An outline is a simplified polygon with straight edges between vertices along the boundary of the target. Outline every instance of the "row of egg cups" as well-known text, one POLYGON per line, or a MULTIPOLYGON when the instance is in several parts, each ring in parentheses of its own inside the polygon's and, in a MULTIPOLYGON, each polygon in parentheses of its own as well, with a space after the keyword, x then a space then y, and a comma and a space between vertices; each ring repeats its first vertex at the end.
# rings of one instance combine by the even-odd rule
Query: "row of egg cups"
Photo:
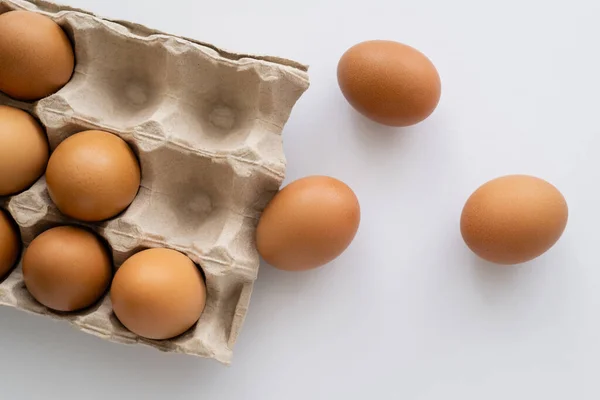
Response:
POLYGON ((56 226, 41 233, 22 251, 23 246, 17 225, 8 212, 0 210, 0 277, 9 275, 21 259, 23 282, 27 290, 35 300, 53 312, 62 313, 73 313, 88 309, 101 300, 110 288, 110 297, 114 314, 125 327, 135 334, 148 339, 158 340, 171 339, 184 333, 196 324, 203 312, 206 302, 206 288, 202 271, 185 255, 175 250, 164 248, 154 248, 141 251, 127 259, 115 273, 110 248, 105 240, 89 229, 72 225, 56 226))

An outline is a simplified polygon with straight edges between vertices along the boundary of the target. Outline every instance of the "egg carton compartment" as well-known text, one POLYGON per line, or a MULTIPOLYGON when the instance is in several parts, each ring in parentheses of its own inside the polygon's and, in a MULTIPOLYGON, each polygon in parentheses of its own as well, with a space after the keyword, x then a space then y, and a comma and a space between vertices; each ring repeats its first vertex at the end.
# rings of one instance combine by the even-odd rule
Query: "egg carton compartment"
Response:
POLYGON ((0 93, 0 104, 21 108, 35 116, 45 127, 52 152, 66 137, 88 129, 102 130, 116 134, 130 145, 140 161, 142 177, 139 193, 131 205, 119 216, 97 224, 81 223, 61 214, 50 199, 44 176, 27 190, 17 195, 0 199, 0 206, 8 210, 19 226, 25 247, 41 232, 58 225, 75 224, 94 230, 110 244, 116 269, 135 252, 154 247, 168 247, 187 254, 204 272, 207 290, 206 307, 198 323, 185 334, 170 340, 154 341, 139 337, 125 329, 113 314, 108 295, 91 308, 75 313, 54 313, 34 300, 24 286, 20 262, 0 284, 0 304, 70 322, 78 329, 115 342, 145 344, 164 351, 185 353, 230 362, 233 348, 248 309, 253 283, 257 276, 259 259, 254 240, 256 225, 263 209, 278 190, 284 178, 285 166, 281 133, 295 104, 309 85, 306 66, 275 57, 241 55, 223 51, 211 45, 167 34, 128 22, 105 19, 82 10, 43 1, 0 0, 0 13, 20 9, 41 13, 53 19, 64 29, 74 45, 76 64, 73 78, 58 92, 35 103, 18 102, 0 93))

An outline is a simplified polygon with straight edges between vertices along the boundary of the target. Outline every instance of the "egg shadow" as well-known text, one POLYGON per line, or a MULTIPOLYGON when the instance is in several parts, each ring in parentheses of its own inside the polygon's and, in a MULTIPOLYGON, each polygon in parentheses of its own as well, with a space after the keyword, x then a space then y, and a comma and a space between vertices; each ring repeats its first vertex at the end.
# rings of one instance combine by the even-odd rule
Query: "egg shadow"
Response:
POLYGON ((408 133, 414 133, 414 127, 394 127, 381 124, 369 119, 361 114, 348 104, 345 111, 351 119, 359 140, 368 147, 373 147, 381 149, 385 149, 396 146, 400 142, 406 139, 408 133))
POLYGON ((351 122, 354 139, 361 150, 371 162, 379 164, 389 162, 393 160, 415 151, 419 142, 425 139, 420 137, 430 132, 435 132, 439 131, 438 125, 427 120, 408 127, 394 127, 381 124, 371 120, 361 114, 348 105, 346 111, 351 122))
POLYGON ((521 264, 515 265, 506 265, 494 263, 483 259, 474 254, 470 254, 470 265, 477 279, 483 283, 483 284, 496 286, 509 284, 518 277, 519 269, 522 265, 521 264))
POLYGON ((479 257, 475 254, 471 252, 469 265, 470 269, 479 289, 487 300, 494 301, 500 301, 504 298, 510 298, 512 294, 528 280, 527 276, 531 271, 531 267, 528 263, 512 265, 505 265, 493 263, 485 260, 479 257))
POLYGON ((321 268, 305 271, 288 271, 280 270, 270 265, 261 259, 258 278, 254 284, 253 297, 253 301, 258 301, 269 292, 275 291, 291 295, 291 294, 300 293, 306 288, 311 286, 311 282, 314 282, 319 274, 322 273, 321 268))

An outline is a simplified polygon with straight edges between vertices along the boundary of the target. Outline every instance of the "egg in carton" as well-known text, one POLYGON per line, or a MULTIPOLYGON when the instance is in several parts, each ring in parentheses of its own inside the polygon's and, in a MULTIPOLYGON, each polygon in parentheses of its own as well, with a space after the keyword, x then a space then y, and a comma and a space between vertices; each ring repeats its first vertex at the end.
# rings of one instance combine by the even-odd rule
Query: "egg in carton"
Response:
POLYGON ((0 304, 67 321, 82 331, 120 343, 142 343, 161 350, 213 358, 224 363, 231 361, 233 347, 246 314, 259 265, 254 239, 255 228, 262 210, 278 190, 284 178, 285 166, 281 133, 294 105, 309 86, 306 66, 284 59, 233 54, 193 40, 166 34, 132 23, 105 19, 85 11, 42 1, 0 0, 0 14, 12 10, 27 10, 47 15, 62 27, 74 45, 76 67, 71 81, 58 92, 33 104, 18 102, 0 94, 0 104, 22 108, 38 118, 46 129, 51 150, 71 134, 90 129, 111 132, 124 139, 136 153, 141 165, 142 181, 138 195, 128 209, 113 219, 97 224, 84 224, 64 217, 52 203, 43 176, 27 191, 0 201, 17 222, 25 246, 47 228, 67 224, 89 226, 110 244, 116 268, 132 254, 147 248, 167 247, 184 253, 203 269, 207 289, 207 302, 201 318, 191 330, 174 339, 158 341, 144 339, 128 331, 113 314, 108 295, 94 306, 81 312, 68 314, 52 312, 34 300, 25 288, 20 263, 0 285, 0 304))

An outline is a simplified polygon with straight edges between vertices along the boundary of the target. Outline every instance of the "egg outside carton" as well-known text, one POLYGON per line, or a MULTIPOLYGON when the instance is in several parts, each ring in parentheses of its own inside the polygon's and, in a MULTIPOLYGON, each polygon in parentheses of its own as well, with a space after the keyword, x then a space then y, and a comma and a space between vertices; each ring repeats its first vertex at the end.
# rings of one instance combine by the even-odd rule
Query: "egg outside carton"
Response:
POLYGON ((65 138, 82 130, 97 129, 117 134, 129 143, 140 160, 143 175, 140 192, 130 207, 116 218, 97 224, 83 224, 63 216, 52 203, 43 176, 29 190, 2 201, 19 226, 25 246, 45 229, 62 224, 78 224, 93 229, 110 244, 116 267, 141 248, 166 247, 186 253, 204 271, 207 287, 207 305, 198 324, 188 332, 172 340, 158 341, 143 339, 126 330, 114 316, 108 295, 90 309, 72 314, 53 313, 30 297, 23 283, 20 263, 0 285, 0 304, 67 321, 81 330, 115 342, 147 344, 160 350, 213 358, 227 364, 231 361, 233 347, 245 317, 259 263, 254 241, 255 226, 262 210, 279 188, 284 178, 285 166, 281 133, 295 103, 309 86, 307 68, 294 62, 272 57, 253 57, 226 52, 202 43, 169 35, 127 22, 107 20, 83 11, 42 1, 0 0, 0 13, 16 9, 23 9, 45 14, 61 25, 74 44, 77 63, 72 80, 57 93, 34 104, 17 102, 0 95, 0 103, 25 109, 37 117, 46 128, 52 150, 65 138))

